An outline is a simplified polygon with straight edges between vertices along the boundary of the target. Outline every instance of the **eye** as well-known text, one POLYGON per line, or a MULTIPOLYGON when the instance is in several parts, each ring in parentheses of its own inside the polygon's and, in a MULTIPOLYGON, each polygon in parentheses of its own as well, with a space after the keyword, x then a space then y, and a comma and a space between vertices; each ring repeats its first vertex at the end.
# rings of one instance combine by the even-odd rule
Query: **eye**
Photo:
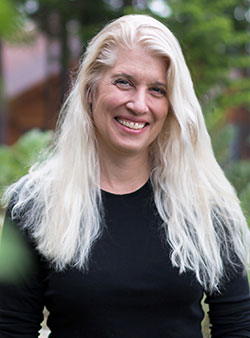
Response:
POLYGON ((132 85, 128 80, 123 78, 118 78, 120 79, 116 79, 114 82, 114 83, 117 87, 122 89, 126 89, 132 86, 132 85))
POLYGON ((162 97, 160 96, 166 96, 166 90, 160 87, 151 87, 150 90, 154 95, 162 97))

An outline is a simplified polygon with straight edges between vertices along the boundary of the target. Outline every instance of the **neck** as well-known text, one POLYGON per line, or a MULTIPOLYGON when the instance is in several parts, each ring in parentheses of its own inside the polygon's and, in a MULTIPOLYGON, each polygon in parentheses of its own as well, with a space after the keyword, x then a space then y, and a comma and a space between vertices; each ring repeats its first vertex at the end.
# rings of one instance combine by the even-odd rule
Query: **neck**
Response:
POLYGON ((150 172, 150 163, 148 154, 139 154, 123 156, 109 156, 108 157, 106 153, 105 156, 100 156, 100 171, 101 189, 112 193, 119 194, 123 194, 130 193, 137 190, 145 184, 149 178, 150 172))

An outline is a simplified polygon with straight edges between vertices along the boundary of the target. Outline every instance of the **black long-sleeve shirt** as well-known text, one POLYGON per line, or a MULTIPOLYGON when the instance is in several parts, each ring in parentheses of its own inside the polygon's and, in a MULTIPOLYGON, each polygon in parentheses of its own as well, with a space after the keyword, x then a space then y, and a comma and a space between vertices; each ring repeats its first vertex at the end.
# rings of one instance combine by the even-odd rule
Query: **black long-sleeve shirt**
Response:
MULTIPOLYGON (((172 267, 169 257, 170 249, 163 239, 164 235, 160 227, 162 222, 153 203, 152 187, 149 182, 140 189, 130 194, 118 195, 103 192, 103 198, 105 214, 105 225, 102 235, 93 248, 88 271, 84 272, 71 268, 57 273, 44 258, 35 249, 34 244, 27 234, 21 232, 19 222, 11 222, 7 215, 5 229, 13 228, 18 236, 22 235, 28 249, 28 259, 33 262, 31 272, 25 272, 22 261, 14 267, 19 281, 14 284, 1 282, 0 289, 0 338, 34 338, 38 336, 44 304, 49 311, 48 325, 51 331, 50 338, 193 338, 201 338, 201 322, 204 316, 201 305, 201 301, 204 291, 192 272, 180 274, 178 269, 172 267)), ((207 295, 206 301, 210 304, 210 317, 212 325, 212 337, 234 338, 250 337, 250 295, 247 277, 238 271, 223 286, 221 294, 207 295)), ((7 232, 3 241, 8 239, 7 232)))

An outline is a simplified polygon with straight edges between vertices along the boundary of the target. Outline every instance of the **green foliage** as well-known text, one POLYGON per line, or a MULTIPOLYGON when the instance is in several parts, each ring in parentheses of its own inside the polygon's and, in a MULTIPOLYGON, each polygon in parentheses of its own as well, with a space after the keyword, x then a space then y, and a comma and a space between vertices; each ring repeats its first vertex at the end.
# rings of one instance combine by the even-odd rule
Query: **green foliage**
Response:
POLYGON ((232 142, 234 138, 235 134, 235 129, 233 125, 224 125, 218 124, 218 125, 211 129, 210 132, 213 148, 215 155, 216 159, 223 168, 227 164, 230 158, 230 154, 232 147, 232 142))
POLYGON ((4 188, 27 173, 29 168, 37 159, 39 153, 49 145, 52 139, 52 132, 50 131, 42 132, 38 130, 33 130, 23 135, 13 146, 0 145, 0 170, 1 174, 0 179, 0 196, 2 195, 4 188))
POLYGON ((229 107, 250 104, 250 98, 248 94, 250 89, 250 79, 245 75, 246 71, 250 66, 250 59, 247 47, 249 40, 249 36, 247 30, 249 24, 244 16, 239 21, 235 17, 235 11, 240 7, 245 14, 248 10, 247 1, 237 0, 216 0, 212 1, 200 0, 170 0, 167 2, 171 9, 171 15, 165 19, 161 19, 175 34, 182 45, 185 56, 193 77, 195 87, 199 98, 206 113, 206 108, 207 102, 212 100, 220 109, 223 114, 229 107))
POLYGON ((14 6, 13 2, 10 0, 1 0, 0 5, 0 36, 5 39, 8 39, 12 37, 12 35, 16 33, 21 26, 22 22, 20 14, 14 6))
MULTIPOLYGON (((223 94, 219 99, 219 105, 221 108, 221 110, 225 111, 230 108, 233 107, 237 107, 244 106, 248 107, 250 103, 250 83, 249 78, 245 77, 240 77, 240 78, 233 80, 232 83, 228 85, 226 90, 223 94)), ((250 66, 249 64, 249 68, 250 70, 250 66)))
POLYGON ((243 210, 247 218, 249 226, 250 226, 250 160, 246 160, 244 161, 240 161, 232 163, 227 166, 226 171, 227 176, 229 179, 233 184, 240 198, 243 210))

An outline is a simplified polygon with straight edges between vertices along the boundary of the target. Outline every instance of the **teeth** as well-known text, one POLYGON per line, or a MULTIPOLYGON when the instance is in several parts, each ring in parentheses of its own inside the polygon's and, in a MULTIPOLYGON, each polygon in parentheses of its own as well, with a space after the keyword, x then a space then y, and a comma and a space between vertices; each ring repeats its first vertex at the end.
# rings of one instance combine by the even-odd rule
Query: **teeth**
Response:
POLYGON ((144 128, 145 124, 146 123, 141 123, 135 122, 124 120, 117 119, 118 122, 123 125, 131 129, 135 129, 136 130, 144 128))

